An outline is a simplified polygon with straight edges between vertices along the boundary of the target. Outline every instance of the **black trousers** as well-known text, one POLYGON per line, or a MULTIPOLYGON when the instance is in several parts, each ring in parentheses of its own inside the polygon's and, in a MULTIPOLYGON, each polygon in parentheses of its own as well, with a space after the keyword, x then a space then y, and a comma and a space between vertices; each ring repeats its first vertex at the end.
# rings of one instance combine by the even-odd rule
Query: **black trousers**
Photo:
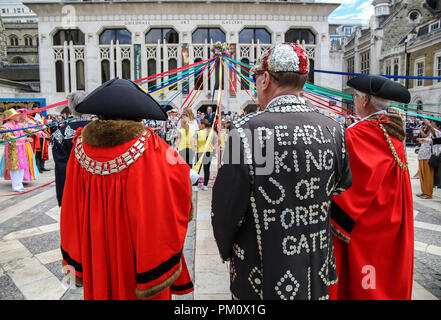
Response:
POLYGON ((41 152, 42 151, 36 151, 35 156, 36 163, 39 170, 39 171, 43 171, 41 170, 44 169, 44 165, 45 161, 43 158, 43 156, 41 152))
POLYGON ((187 148, 180 151, 179 152, 180 155, 186 162, 192 169, 193 165, 194 152, 191 148, 187 148))
MULTIPOLYGON (((210 152, 206 152, 204 158, 202 162, 202 166, 204 171, 204 186, 207 186, 209 181, 210 175, 210 169, 212 153, 210 152)), ((204 154, 202 153, 197 153, 197 158, 196 162, 199 161, 200 157, 204 154)), ((198 185, 198 182, 197 182, 193 185, 198 185)))

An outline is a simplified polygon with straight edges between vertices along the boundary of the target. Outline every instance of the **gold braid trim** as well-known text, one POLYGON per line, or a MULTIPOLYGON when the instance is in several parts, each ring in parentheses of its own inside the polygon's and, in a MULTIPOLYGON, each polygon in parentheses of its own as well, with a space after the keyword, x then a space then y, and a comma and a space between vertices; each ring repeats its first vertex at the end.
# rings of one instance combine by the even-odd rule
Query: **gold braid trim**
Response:
MULTIPOLYGON (((401 169, 403 169, 405 172, 408 168, 408 163, 404 164, 398 156, 398 155, 394 146, 391 140, 389 135, 386 130, 382 124, 379 124, 379 125, 383 132, 387 140, 389 147, 396 162, 397 162, 401 169)), ((407 158, 406 161, 407 163, 407 158)))

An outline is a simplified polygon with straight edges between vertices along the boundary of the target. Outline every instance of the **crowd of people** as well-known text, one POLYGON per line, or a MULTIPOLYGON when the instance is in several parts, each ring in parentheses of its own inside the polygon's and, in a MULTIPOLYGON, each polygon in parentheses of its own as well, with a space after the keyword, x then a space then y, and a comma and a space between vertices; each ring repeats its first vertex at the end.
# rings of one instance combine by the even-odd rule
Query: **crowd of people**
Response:
MULTIPOLYGON (((12 141, 5 144, 5 151, 1 158, 0 169, 0 175, 6 180, 11 180, 12 191, 19 193, 26 191, 24 185, 39 178, 40 172, 47 171, 50 169, 45 168, 45 162, 48 158, 50 133, 44 126, 42 131, 35 127, 48 123, 44 117, 37 113, 33 116, 25 114, 28 110, 23 108, 9 108, 4 113, 5 122, 0 126, 0 131, 2 131, 2 137, 4 141, 12 141)), ((33 109, 38 108, 38 105, 34 105, 33 109)))
MULTIPOLYGON (((222 112, 220 121, 211 106, 195 115, 190 107, 179 113, 174 108, 167 112, 146 92, 132 81, 114 78, 87 95, 76 92, 69 97, 69 109, 75 121, 62 124, 51 132, 56 170, 57 197, 61 210, 60 224, 61 250, 65 272, 78 285, 84 286, 84 299, 171 299, 172 294, 186 294, 194 289, 182 252, 189 222, 193 217, 192 191, 198 191, 199 170, 203 168, 203 190, 208 190, 211 162, 220 149, 222 157, 212 192, 212 227, 221 258, 229 262, 232 299, 282 299, 286 300, 337 299, 410 299, 412 291, 414 239, 413 234, 413 201, 405 145, 408 123, 399 115, 387 112, 390 102, 410 103, 410 93, 403 85, 380 76, 365 75, 351 78, 347 84, 355 90, 354 99, 356 121, 351 117, 338 120, 317 111, 301 95, 309 73, 308 57, 300 45, 286 43, 273 46, 259 59, 250 71, 256 85, 259 110, 247 110, 242 115, 222 112)), ((419 173, 423 195, 429 197, 430 175, 429 154, 440 136, 439 125, 425 120, 419 124, 419 173)), ((29 152, 31 139, 23 138, 7 144, 6 161, 10 176, 20 175, 32 179, 36 152, 29 152), (13 160, 13 154, 29 158, 27 167, 13 160)), ((10 119, 1 127, 2 131, 27 127, 24 116, 10 119)), ((2 134, 8 141, 24 134, 20 130, 2 134)), ((39 156, 44 160, 47 147, 40 143, 39 156)), ((13 190, 19 192, 24 188, 13 181, 13 190)), ((11 108, 5 116, 13 117, 17 112, 11 108)))

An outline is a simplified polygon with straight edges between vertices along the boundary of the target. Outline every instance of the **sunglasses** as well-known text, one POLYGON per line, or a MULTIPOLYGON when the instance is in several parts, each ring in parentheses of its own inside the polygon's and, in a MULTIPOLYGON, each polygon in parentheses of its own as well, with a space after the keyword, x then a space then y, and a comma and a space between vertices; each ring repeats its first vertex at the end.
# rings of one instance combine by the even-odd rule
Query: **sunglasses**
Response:
MULTIPOLYGON (((255 83, 256 83, 258 76, 263 74, 265 72, 263 71, 255 73, 252 76, 252 78, 254 82, 255 83)), ((279 79, 271 72, 269 72, 270 76, 276 80, 277 81, 279 81, 279 79)))
POLYGON ((254 73, 252 76, 252 78, 255 84, 257 81, 258 76, 264 73, 265 72, 256 72, 258 73, 254 73))

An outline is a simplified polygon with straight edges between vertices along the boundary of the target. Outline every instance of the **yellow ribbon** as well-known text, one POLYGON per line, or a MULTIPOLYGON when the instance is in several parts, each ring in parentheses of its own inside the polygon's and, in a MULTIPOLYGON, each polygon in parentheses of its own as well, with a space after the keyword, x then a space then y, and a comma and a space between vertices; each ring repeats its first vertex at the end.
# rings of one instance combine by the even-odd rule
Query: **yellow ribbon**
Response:
MULTIPOLYGON (((215 120, 217 117, 221 99, 221 95, 222 89, 221 91, 222 78, 222 74, 223 68, 220 68, 219 73, 219 85, 217 101, 217 106, 212 126, 210 132, 206 141, 203 147, 203 150, 207 150, 209 144, 211 144, 214 132, 214 127, 216 122, 215 120)), ((193 169, 197 172, 199 172, 201 166, 204 158, 205 156, 205 152, 203 152, 202 155, 196 164, 193 169)), ((220 157, 220 155, 217 156, 220 157)))

